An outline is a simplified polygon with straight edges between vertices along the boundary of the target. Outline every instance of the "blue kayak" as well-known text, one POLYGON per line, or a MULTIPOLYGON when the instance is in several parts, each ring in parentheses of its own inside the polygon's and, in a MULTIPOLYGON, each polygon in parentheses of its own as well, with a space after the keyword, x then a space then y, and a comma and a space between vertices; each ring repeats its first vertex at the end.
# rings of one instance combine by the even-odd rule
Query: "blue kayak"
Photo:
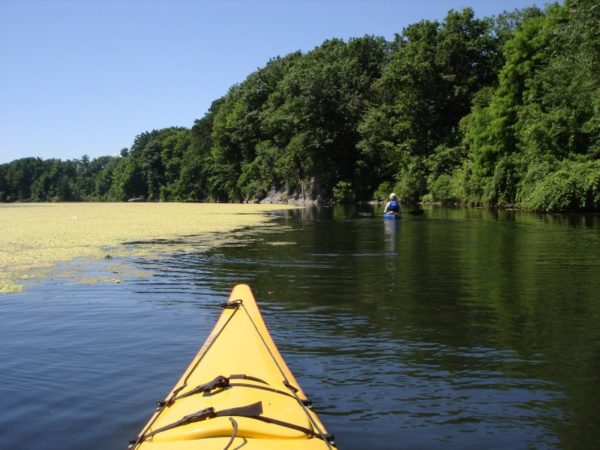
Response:
POLYGON ((400 218, 400 214, 398 213, 384 213, 383 216, 384 219, 388 219, 395 220, 400 218))

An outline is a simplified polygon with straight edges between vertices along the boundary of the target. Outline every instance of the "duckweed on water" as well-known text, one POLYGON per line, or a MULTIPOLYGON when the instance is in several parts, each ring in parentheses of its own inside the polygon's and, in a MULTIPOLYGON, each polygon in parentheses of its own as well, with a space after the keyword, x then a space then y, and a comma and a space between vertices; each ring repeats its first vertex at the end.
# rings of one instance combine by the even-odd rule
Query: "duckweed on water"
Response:
POLYGON ((142 256, 155 257, 164 252, 203 250, 211 246, 226 242, 236 235, 231 232, 247 227, 267 224, 266 212, 288 207, 279 205, 203 204, 181 203, 60 203, 56 204, 0 204, 0 293, 22 291, 24 281, 34 277, 52 276, 52 267, 58 263, 70 261, 74 259, 93 260, 123 256, 142 256))

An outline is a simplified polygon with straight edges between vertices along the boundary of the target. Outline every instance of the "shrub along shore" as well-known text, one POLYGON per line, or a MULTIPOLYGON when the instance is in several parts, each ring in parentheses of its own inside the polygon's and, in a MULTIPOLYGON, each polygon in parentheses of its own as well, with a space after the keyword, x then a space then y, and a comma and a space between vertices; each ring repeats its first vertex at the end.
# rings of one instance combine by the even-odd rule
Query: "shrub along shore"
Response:
POLYGON ((507 12, 494 17, 476 18, 472 10, 450 11, 442 22, 423 20, 404 29, 391 42, 373 35, 347 40, 331 39, 307 53, 296 52, 272 59, 213 103, 208 112, 190 128, 176 127, 143 132, 118 156, 64 161, 27 158, 0 165, 0 201, 123 201, 134 197, 166 201, 257 202, 344 202, 381 200, 394 190, 404 201, 446 202, 482 206, 506 206, 549 211, 577 210, 600 211, 600 11, 595 0, 567 0, 562 4, 507 12))

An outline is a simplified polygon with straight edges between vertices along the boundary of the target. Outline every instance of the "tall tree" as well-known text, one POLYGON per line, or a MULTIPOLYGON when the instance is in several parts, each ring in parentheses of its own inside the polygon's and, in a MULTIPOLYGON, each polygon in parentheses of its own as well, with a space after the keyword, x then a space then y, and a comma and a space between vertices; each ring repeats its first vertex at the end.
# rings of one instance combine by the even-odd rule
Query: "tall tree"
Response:
POLYGON ((501 60, 499 39, 493 35, 493 22, 489 19, 476 19, 472 9, 468 8, 460 12, 450 11, 443 23, 424 21, 407 27, 402 34, 396 36, 390 61, 376 85, 380 100, 367 113, 359 128, 362 136, 360 147, 367 161, 380 170, 377 174, 378 183, 395 181, 411 188, 399 193, 404 197, 418 198, 425 193, 428 165, 426 161, 437 153, 443 153, 442 157, 449 157, 446 148, 456 146, 459 141, 458 125, 461 118, 469 112, 473 96, 477 91, 495 81, 501 60))

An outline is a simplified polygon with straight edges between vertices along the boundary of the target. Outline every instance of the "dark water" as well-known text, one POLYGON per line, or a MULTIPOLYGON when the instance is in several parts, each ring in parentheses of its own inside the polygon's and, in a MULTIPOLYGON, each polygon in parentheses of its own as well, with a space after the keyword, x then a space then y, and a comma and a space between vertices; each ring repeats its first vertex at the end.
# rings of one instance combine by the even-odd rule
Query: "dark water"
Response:
POLYGON ((597 449, 600 439, 600 216, 538 216, 521 213, 439 209, 428 210, 421 216, 406 215, 397 223, 360 215, 361 211, 340 208, 298 211, 275 218, 282 230, 205 253, 176 255, 159 261, 136 261, 137 267, 154 270, 154 277, 115 284, 79 285, 59 280, 43 282, 21 294, 0 297, 0 449, 123 449, 152 413, 154 402, 164 397, 200 346, 221 311, 215 305, 225 299, 232 285, 241 281, 252 285, 272 334, 293 372, 313 399, 321 418, 336 437, 340 449, 597 449))

